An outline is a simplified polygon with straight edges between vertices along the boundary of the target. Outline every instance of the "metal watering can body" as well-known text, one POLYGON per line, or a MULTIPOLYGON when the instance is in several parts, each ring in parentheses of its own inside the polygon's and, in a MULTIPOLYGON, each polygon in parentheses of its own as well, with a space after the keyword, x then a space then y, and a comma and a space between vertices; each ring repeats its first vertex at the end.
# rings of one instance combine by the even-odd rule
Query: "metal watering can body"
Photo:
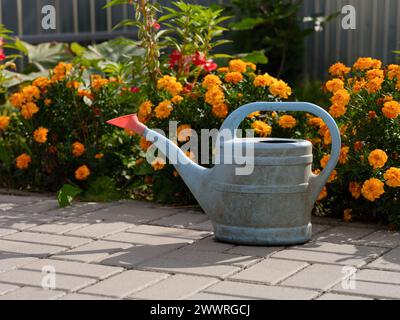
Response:
POLYGON ((281 103, 277 102, 256 102, 242 106, 229 115, 221 127, 220 132, 230 132, 231 138, 217 145, 217 157, 223 159, 210 170, 198 165, 186 157, 182 150, 164 136, 139 123, 136 116, 126 116, 109 121, 109 123, 132 130, 142 135, 167 155, 170 147, 177 155, 177 163, 175 167, 213 223, 215 239, 222 241, 250 245, 289 245, 307 242, 311 237, 311 211, 318 196, 336 165, 340 155, 341 141, 339 130, 333 118, 323 109, 313 104, 300 102, 281 103), (263 138, 240 138, 236 136, 237 128, 247 115, 257 111, 304 111, 321 117, 330 130, 332 141, 332 150, 330 159, 324 170, 318 175, 312 174, 312 144, 306 140, 263 138), (237 154, 241 161, 226 162, 224 156, 227 150, 242 150, 237 154), (238 174, 248 160, 252 165, 252 171, 246 174, 238 174), (242 156, 248 146, 252 147, 251 158, 245 159, 248 155, 242 156))

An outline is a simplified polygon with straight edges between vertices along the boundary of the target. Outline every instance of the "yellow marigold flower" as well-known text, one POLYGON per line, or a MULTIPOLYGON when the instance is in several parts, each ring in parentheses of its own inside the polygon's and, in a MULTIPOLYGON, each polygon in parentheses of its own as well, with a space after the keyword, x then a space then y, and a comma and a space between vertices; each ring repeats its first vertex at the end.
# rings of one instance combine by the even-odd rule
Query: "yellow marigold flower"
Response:
POLYGON ((290 87, 289 87, 287 83, 281 80, 277 80, 279 81, 274 81, 269 88, 270 93, 275 96, 278 96, 283 99, 287 99, 292 93, 292 91, 290 87))
POLYGON ((75 171, 75 176, 76 180, 87 180, 87 179, 90 175, 90 169, 85 165, 81 166, 75 171))
POLYGON ((324 155, 320 161, 320 164, 322 168, 325 168, 330 159, 330 156, 328 155, 324 155))
POLYGON ((352 219, 352 209, 345 209, 343 213, 343 218, 344 222, 350 222, 352 219))
POLYGON ((380 198, 382 194, 384 194, 385 190, 384 189, 384 183, 379 180, 375 178, 373 178, 364 182, 363 186, 361 191, 363 196, 368 200, 372 202, 380 198))
POLYGON ((238 59, 234 59, 229 62, 229 68, 231 72, 238 72, 245 73, 247 70, 247 63, 242 60, 238 59))
POLYGON ((324 125, 324 123, 322 119, 318 117, 315 117, 308 119, 307 124, 308 122, 308 125, 315 127, 319 127, 319 128, 324 125))
POLYGON ((350 72, 351 69, 342 63, 338 62, 339 63, 336 63, 329 68, 329 74, 335 77, 343 77, 350 72))
POLYGON ((46 77, 37 77, 32 83, 32 85, 37 87, 41 89, 45 89, 46 88, 51 84, 51 80, 46 77))
POLYGON ((10 122, 10 117, 6 116, 0 116, 0 130, 5 130, 8 126, 10 122))
POLYGON ((217 72, 220 73, 228 73, 229 72, 229 68, 227 67, 221 67, 217 69, 217 72))
POLYGON ((157 87, 158 90, 164 90, 168 92, 173 96, 178 95, 182 92, 183 88, 182 84, 178 83, 176 78, 168 75, 164 75, 161 79, 158 80, 157 87))
POLYGON ((361 186, 358 182, 352 181, 354 182, 350 182, 349 187, 349 191, 355 199, 359 199, 361 195, 361 186))
POLYGON ((400 114, 400 103, 395 101, 389 101, 385 103, 384 102, 384 107, 382 108, 382 112, 386 118, 392 119, 396 119, 400 114))
POLYGON ((28 102, 27 104, 23 105, 21 109, 21 113, 25 120, 26 119, 31 119, 35 113, 39 112, 39 109, 36 104, 32 102, 28 102))
POLYGON ((395 78, 400 79, 400 65, 392 64, 388 66, 388 72, 387 70, 388 77, 391 81, 392 80, 395 78))
POLYGON ((347 109, 344 105, 340 105, 334 104, 330 107, 329 112, 334 118, 338 118, 346 114, 347 110, 347 109))
POLYGON ((24 102, 24 95, 23 97, 22 93, 17 92, 17 93, 12 94, 10 98, 10 102, 14 107, 19 108, 21 107, 24 102))
POLYGON ((326 86, 327 90, 333 93, 341 89, 344 89, 344 82, 340 79, 336 78, 336 79, 329 80, 326 84, 326 86))
POLYGON ((144 151, 147 151, 148 149, 152 144, 152 143, 148 141, 142 136, 139 143, 140 148, 144 151))
POLYGON ((44 101, 45 106, 50 106, 52 104, 52 100, 48 98, 47 97, 44 101))
POLYGON ((79 157, 85 153, 85 146, 81 143, 77 141, 72 144, 72 153, 74 157, 79 157))
POLYGON ((260 116, 260 112, 259 111, 255 111, 257 112, 254 112, 248 115, 247 118, 252 119, 252 118, 256 118, 256 117, 260 116))
POLYGON ((367 82, 363 79, 357 81, 355 81, 353 85, 353 90, 355 93, 359 93, 362 89, 366 87, 367 82))
POLYGON ((104 155, 103 153, 99 153, 95 155, 95 159, 101 159, 105 156, 104 155))
POLYGON ((263 137, 269 136, 272 132, 272 127, 265 123, 265 122, 259 120, 252 122, 251 126, 257 134, 263 137))
POLYGON ((400 168, 391 167, 391 168, 387 170, 384 174, 384 179, 386 180, 386 184, 390 187, 400 187, 400 168))
POLYGON ((378 149, 375 149, 369 154, 368 159, 370 165, 375 169, 382 168, 386 163, 388 159, 388 157, 386 153, 382 150, 378 149))
POLYGON ((347 163, 348 159, 348 155, 350 148, 347 146, 343 146, 345 147, 342 147, 340 152, 339 161, 340 164, 344 164, 347 163))
POLYGON ((343 106, 347 106, 350 101, 350 95, 348 91, 344 89, 339 89, 341 90, 336 91, 331 99, 331 101, 334 105, 343 106))
POLYGON ((24 170, 28 168, 31 162, 32 161, 30 156, 25 153, 22 154, 16 158, 16 167, 21 170, 24 170))
POLYGON ((30 85, 25 87, 22 89, 22 93, 25 102, 32 102, 40 98, 40 92, 39 88, 35 86, 30 85))
POLYGON ((253 83, 255 87, 269 87, 276 79, 267 74, 263 75, 260 75, 256 76, 253 83))
POLYGON ((366 72, 366 78, 369 80, 376 79, 374 78, 379 78, 384 79, 384 71, 380 69, 373 69, 366 72))
POLYGON ((151 164, 154 170, 157 171, 162 170, 165 166, 166 165, 165 161, 161 158, 157 158, 151 163, 153 164, 151 164))
POLYGON ((205 95, 205 100, 208 104, 212 105, 216 105, 220 104, 224 102, 224 94, 223 90, 219 87, 217 86, 215 86, 208 89, 205 95))
POLYGON ((382 82, 383 84, 384 80, 383 78, 375 78, 367 82, 366 87, 368 91, 370 94, 378 92, 382 87, 382 82))
POLYGON ((177 105, 178 104, 179 104, 185 99, 181 96, 179 95, 175 95, 177 96, 174 96, 171 100, 172 103, 177 105))
POLYGON ((147 100, 140 105, 138 109, 138 118, 140 122, 146 123, 150 118, 152 111, 152 107, 153 105, 151 101, 147 100))
POLYGON ((163 119, 168 118, 173 110, 173 108, 171 102, 172 101, 166 100, 162 102, 155 108, 155 113, 157 118, 159 119, 163 119))
POLYGON ((280 127, 287 129, 291 129, 296 126, 297 122, 297 120, 292 116, 288 115, 284 115, 279 119, 278 123, 280 127))
POLYGON ((362 57, 358 59, 353 66, 354 69, 363 71, 374 68, 376 69, 380 69, 382 65, 382 62, 376 59, 373 59, 369 57, 365 58, 366 57, 362 57))
POLYGON ((181 124, 177 129, 177 138, 179 142, 183 142, 188 141, 191 135, 191 126, 188 124, 181 124))
POLYGON ((239 72, 230 72, 226 74, 225 79, 226 82, 235 84, 235 85, 242 81, 243 79, 243 75, 239 72))
POLYGON ((222 83, 221 79, 217 76, 212 74, 208 74, 204 79, 202 83, 202 87, 207 89, 214 86, 218 86, 222 84, 222 83))
POLYGON ((39 127, 38 129, 34 131, 34 140, 38 143, 42 144, 46 142, 47 140, 48 129, 47 128, 39 127))
POLYGON ((317 201, 321 201, 327 197, 327 195, 328 195, 326 186, 324 186, 324 187, 320 193, 317 199, 317 201))
POLYGON ((228 114, 228 107, 225 103, 221 102, 222 103, 219 103, 212 105, 212 114, 217 117, 220 118, 225 118, 228 114))
POLYGON ((249 62, 247 62, 247 67, 253 70, 254 71, 256 71, 257 67, 256 64, 249 62))

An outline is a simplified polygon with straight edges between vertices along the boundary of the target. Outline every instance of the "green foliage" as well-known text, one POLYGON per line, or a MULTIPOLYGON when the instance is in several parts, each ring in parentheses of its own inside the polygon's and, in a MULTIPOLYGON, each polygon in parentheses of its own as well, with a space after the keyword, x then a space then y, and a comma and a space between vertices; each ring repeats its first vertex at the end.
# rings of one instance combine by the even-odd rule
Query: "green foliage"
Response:
POLYGON ((82 200, 100 202, 107 202, 116 201, 121 199, 122 195, 116 186, 115 181, 111 178, 106 176, 104 177, 100 177, 96 178, 93 182, 89 184, 88 188, 85 192, 81 198, 82 200))
POLYGON ((79 188, 70 184, 64 184, 62 188, 57 192, 57 199, 60 207, 62 208, 71 205, 72 201, 80 194, 82 193, 82 189, 79 188))

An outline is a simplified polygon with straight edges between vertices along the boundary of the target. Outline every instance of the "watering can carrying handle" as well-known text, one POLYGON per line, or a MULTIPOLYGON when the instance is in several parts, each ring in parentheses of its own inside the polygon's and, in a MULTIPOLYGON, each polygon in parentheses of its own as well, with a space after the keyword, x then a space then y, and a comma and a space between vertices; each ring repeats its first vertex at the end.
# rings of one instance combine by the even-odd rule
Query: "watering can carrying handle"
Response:
POLYGON ((311 176, 318 179, 318 184, 321 188, 326 182, 336 165, 339 158, 341 147, 341 138, 339 129, 335 121, 330 114, 320 107, 314 104, 303 102, 255 102, 243 106, 237 109, 227 117, 221 127, 221 130, 230 130, 232 137, 236 136, 236 131, 245 117, 254 112, 259 111, 275 111, 286 112, 301 111, 311 113, 321 118, 329 129, 332 139, 332 146, 330 159, 326 166, 319 176, 311 176))

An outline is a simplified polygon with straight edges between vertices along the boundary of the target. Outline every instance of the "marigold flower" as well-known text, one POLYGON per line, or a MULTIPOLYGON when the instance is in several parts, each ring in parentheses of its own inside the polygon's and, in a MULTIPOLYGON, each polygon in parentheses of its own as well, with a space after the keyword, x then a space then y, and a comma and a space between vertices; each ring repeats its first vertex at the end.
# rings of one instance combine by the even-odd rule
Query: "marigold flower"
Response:
POLYGON ((296 126, 297 122, 297 120, 292 116, 288 115, 284 115, 279 119, 278 123, 280 127, 287 129, 291 129, 296 126))
POLYGON ((391 167, 391 168, 387 170, 384 174, 384 178, 386 181, 386 185, 388 185, 390 187, 400 187, 400 168, 391 167))
POLYGON ((337 171, 335 170, 334 169, 329 177, 327 182, 330 183, 337 179, 337 171))
POLYGON ((344 222, 350 222, 352 219, 352 209, 345 209, 343 213, 343 218, 344 222))
POLYGON ((45 106, 50 106, 52 104, 52 100, 48 98, 47 97, 44 101, 45 106))
POLYGON ((165 167, 166 163, 162 158, 157 158, 151 163, 153 164, 151 164, 154 170, 157 171, 161 170, 165 167))
POLYGON ((259 120, 252 122, 251 127, 254 129, 255 133, 256 133, 262 137, 265 137, 271 135, 272 131, 272 127, 270 126, 266 123, 262 121, 259 120))
POLYGON ((37 87, 43 90, 44 89, 45 89, 51 84, 51 80, 46 77, 37 77, 32 83, 32 85, 37 87))
POLYGON ((362 149, 364 145, 362 141, 357 141, 353 144, 355 145, 353 146, 355 151, 359 151, 362 150, 362 149))
POLYGON ((95 155, 95 159, 101 159, 105 156, 104 155, 103 153, 99 153, 95 155))
POLYGON ((171 100, 172 103, 177 105, 177 104, 181 103, 184 99, 182 96, 178 95, 174 96, 171 100))
POLYGON ((228 107, 225 103, 221 102, 222 103, 219 103, 212 105, 212 114, 218 118, 225 118, 228 114, 228 107))
POLYGON ((23 105, 24 101, 24 96, 22 95, 23 94, 18 92, 11 95, 9 101, 10 99, 10 102, 14 107, 19 108, 23 105))
POLYGON ((386 163, 388 159, 388 157, 386 153, 382 150, 378 149, 375 149, 369 154, 368 159, 370 165, 375 169, 382 168, 386 163))
POLYGON ((43 127, 40 127, 34 131, 34 139, 37 143, 42 144, 46 142, 47 140, 47 135, 49 130, 48 129, 43 127))
POLYGON ((359 199, 361 195, 361 186, 358 182, 352 181, 349 185, 349 191, 355 199, 359 199))
POLYGON ((325 168, 330 159, 330 156, 328 155, 324 155, 320 161, 320 164, 322 168, 325 168))
POLYGON ((249 62, 246 63, 246 64, 248 68, 249 68, 254 71, 256 71, 257 67, 256 64, 249 62))
POLYGON ((93 93, 92 95, 91 91, 83 89, 78 89, 78 93, 77 91, 78 96, 84 98, 82 97, 86 97, 92 100, 93 100, 93 93))
POLYGON ((260 75, 256 76, 253 82, 253 85, 256 87, 269 87, 276 79, 269 75, 267 74, 263 74, 265 75, 260 75))
POLYGON ((331 99, 331 101, 334 105, 341 106, 347 106, 350 101, 350 96, 349 92, 345 89, 341 89, 337 91, 336 91, 331 99))
POLYGON ((188 140, 191 135, 191 126, 188 124, 181 124, 177 129, 177 138, 179 142, 184 142, 188 140))
POLYGON ((368 93, 372 94, 373 93, 377 93, 382 88, 382 84, 384 81, 384 79, 382 78, 375 78, 367 82, 366 87, 368 91, 368 93))
POLYGON ((32 102, 40 98, 40 92, 39 88, 35 86, 30 85, 25 87, 22 90, 22 94, 25 102, 32 102))
POLYGON ((104 78, 92 78, 91 81, 91 86, 94 91, 99 91, 101 88, 109 83, 109 80, 104 78))
POLYGON ((380 69, 382 65, 382 62, 376 59, 372 59, 371 57, 362 57, 358 59, 353 66, 354 69, 363 71, 374 68, 376 69, 380 69))
POLYGON ((222 84, 222 82, 220 78, 218 76, 210 74, 205 77, 202 83, 202 87, 207 89, 214 86, 218 86, 222 84))
POLYGON ((345 147, 342 147, 340 152, 339 161, 340 164, 344 164, 347 163, 348 159, 348 153, 350 149, 348 146, 343 146, 345 147))
POLYGON ((338 118, 346 114, 347 110, 347 109, 344 105, 338 104, 340 105, 334 104, 330 107, 329 112, 334 118, 338 118))
POLYGON ((242 60, 238 59, 234 59, 229 62, 229 68, 231 72, 236 72, 245 73, 247 70, 247 63, 242 60))
POLYGON ((384 71, 380 69, 373 69, 366 72, 366 77, 368 80, 372 80, 376 78, 379 78, 384 79, 384 71))
POLYGON ((315 127, 322 127, 320 126, 324 125, 324 121, 321 118, 317 117, 313 117, 309 119, 308 118, 307 124, 308 122, 308 125, 315 127))
POLYGON ((51 80, 54 81, 61 81, 65 79, 66 77, 71 71, 73 67, 72 64, 63 62, 60 62, 53 70, 53 75, 51 80))
POLYGON ((22 154, 16 158, 16 167, 21 170, 24 170, 28 168, 32 160, 30 156, 25 153, 22 154))
POLYGON ((34 116, 33 115, 40 111, 36 104, 32 102, 29 102, 24 105, 23 105, 21 109, 21 113, 24 119, 30 119, 34 116))
POLYGON ((179 95, 182 92, 183 88, 182 84, 178 82, 177 81, 176 77, 168 76, 170 75, 165 75, 160 79, 158 80, 157 87, 158 90, 164 90, 168 92, 173 96, 179 95))
POLYGON ((250 119, 255 118, 259 116, 260 116, 260 112, 258 111, 251 113, 246 117, 250 119))
POLYGON ((350 72, 351 68, 348 67, 342 63, 338 62, 339 63, 336 63, 329 68, 329 74, 335 77, 343 77, 350 72))
POLYGON ((157 118, 159 119, 163 119, 168 118, 173 110, 173 108, 170 100, 165 100, 159 104, 155 109, 155 113, 157 118))
POLYGON ((0 130, 5 130, 8 126, 10 122, 10 117, 6 116, 0 116, 0 130))
POLYGON ((74 89, 78 89, 80 86, 82 84, 77 81, 70 81, 66 83, 66 87, 69 88, 74 89))
POLYGON ((400 114, 400 103, 396 101, 389 101, 385 103, 384 102, 384 107, 382 108, 382 112, 386 118, 392 119, 396 119, 400 114))
POLYGON ((90 175, 90 169, 85 165, 81 166, 75 171, 75 176, 76 180, 87 180, 87 179, 90 175))
POLYGON ((344 83, 341 79, 335 78, 336 79, 329 80, 326 84, 326 86, 327 90, 333 93, 341 89, 344 89, 344 83))
POLYGON ((148 149, 152 144, 152 143, 148 141, 142 136, 139 143, 140 148, 144 151, 147 151, 148 149))
POLYGON ((368 112, 368 119, 371 120, 376 119, 377 117, 377 115, 375 111, 371 110, 369 111, 368 112))
POLYGON ((324 186, 324 187, 320 193, 317 199, 317 201, 321 201, 327 197, 327 195, 328 195, 326 186, 324 186))
POLYGON ((272 95, 277 96, 278 96, 283 99, 287 99, 292 93, 292 91, 288 84, 281 80, 277 80, 279 81, 275 81, 270 85, 269 90, 272 95))
POLYGON ((229 72, 229 68, 227 67, 221 67, 217 69, 217 72, 220 73, 228 73, 229 72))
POLYGON ((385 191, 384 188, 384 183, 379 180, 380 179, 373 178, 364 182, 363 186, 361 191, 363 196, 368 200, 372 202, 380 198, 385 191))
POLYGON ((225 81, 229 83, 237 84, 243 80, 243 75, 239 72, 230 72, 225 75, 225 81))
POLYGON ((366 87, 367 82, 363 79, 357 81, 355 81, 353 85, 353 90, 355 93, 359 93, 362 89, 366 87))
POLYGON ((205 95, 205 100, 208 104, 212 105, 216 105, 220 104, 224 102, 224 94, 223 90, 219 87, 215 86, 208 89, 205 95))
POLYGON ((388 66, 387 70, 387 74, 389 79, 392 80, 395 78, 400 79, 400 65, 392 64, 388 66))
POLYGON ((79 157, 84 154, 86 150, 84 145, 81 143, 77 141, 72 144, 72 153, 74 157, 79 157))
POLYGON ((140 105, 138 109, 138 118, 140 122, 146 123, 150 118, 152 111, 152 107, 153 105, 151 101, 147 100, 140 105))

